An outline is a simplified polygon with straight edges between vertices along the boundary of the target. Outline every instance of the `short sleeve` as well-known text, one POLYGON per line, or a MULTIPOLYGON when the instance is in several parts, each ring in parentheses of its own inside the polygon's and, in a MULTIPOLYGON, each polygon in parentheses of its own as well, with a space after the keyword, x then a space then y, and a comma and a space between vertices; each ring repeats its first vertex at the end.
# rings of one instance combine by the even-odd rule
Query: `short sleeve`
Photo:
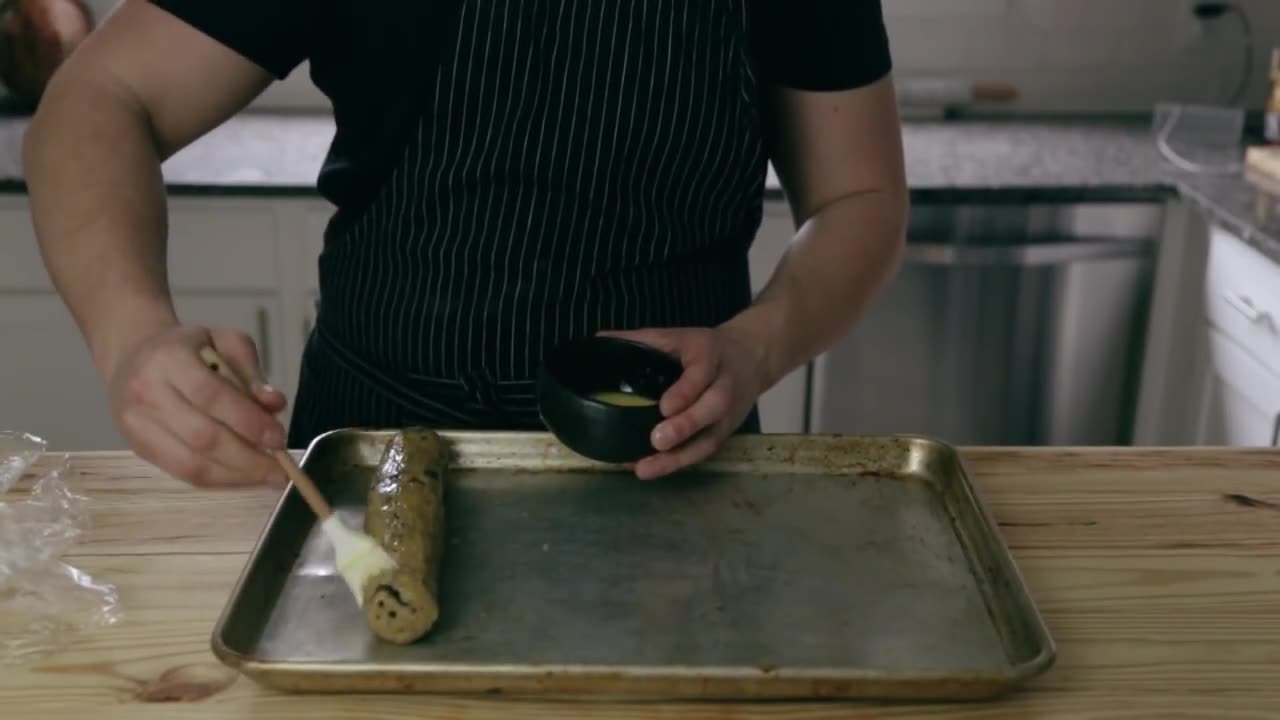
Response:
POLYGON ((308 57, 311 20, 310 0, 149 0, 154 4, 259 66, 278 79, 284 79, 308 57))
POLYGON ((754 58, 765 79, 775 84, 800 90, 817 91, 847 90, 868 85, 886 76, 892 68, 890 48, 880 0, 748 0, 750 31, 754 58))

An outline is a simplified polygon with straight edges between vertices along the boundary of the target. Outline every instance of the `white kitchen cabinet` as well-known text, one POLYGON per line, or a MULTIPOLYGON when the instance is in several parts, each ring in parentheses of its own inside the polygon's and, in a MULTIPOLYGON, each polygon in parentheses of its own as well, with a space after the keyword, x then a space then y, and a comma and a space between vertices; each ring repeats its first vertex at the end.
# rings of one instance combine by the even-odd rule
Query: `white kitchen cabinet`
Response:
MULTIPOLYGON (((126 445, 111 421, 104 385, 98 377, 81 336, 60 298, 52 292, 28 293, 0 293, 0 337, 5 338, 0 379, 0 428, 29 432, 45 438, 53 449, 124 449, 126 445)), ((266 350, 271 382, 281 382, 275 359, 270 355, 280 343, 280 327, 276 300, 270 296, 231 297, 181 294, 174 298, 180 315, 192 323, 238 328, 258 339, 266 350)))
MULTIPOLYGON (((0 369, 0 428, 28 431, 44 437, 56 449, 118 449, 126 447, 110 419, 106 397, 81 335, 49 279, 38 250, 25 194, 0 197, 0 337, 4 339, 0 369)), ((298 351, 283 329, 288 326, 280 266, 295 260, 279 257, 280 237, 290 228, 288 204, 268 199, 177 197, 170 199, 169 277, 179 315, 185 323, 241 329, 256 340, 269 381, 290 392, 296 379, 290 357, 298 351)))
POLYGON ((1195 205, 1180 201, 1170 204, 1166 232, 1162 240, 1146 353, 1135 440, 1140 445, 1266 446, 1274 444, 1280 402, 1280 265, 1257 251, 1227 229, 1210 221, 1195 205))
MULTIPOLYGON (((179 197, 170 200, 168 260, 170 283, 175 291, 190 290, 224 292, 262 291, 274 292, 278 286, 278 262, 276 241, 281 232, 277 206, 269 200, 179 197)), ((0 290, 48 291, 51 285, 39 251, 31 221, 29 205, 25 195, 8 195, 0 198, 0 290)))
POLYGON ((1209 329, 1210 374, 1204 387, 1198 444, 1237 447, 1265 447, 1280 445, 1280 375, 1275 374, 1248 353, 1241 345, 1219 330, 1209 329))
POLYGON ((56 449, 115 449, 123 446, 111 423, 103 387, 92 365, 86 347, 59 297, 51 293, 18 294, 0 293, 0 337, 4 338, 0 377, 0 429, 29 432, 44 438, 56 449))
POLYGON ((1203 296, 1204 362, 1206 369, 1201 387, 1196 444, 1241 447, 1273 446, 1280 443, 1280 266, 1222 227, 1215 225, 1208 228, 1208 247, 1203 296))
POLYGON ((1222 331, 1274 373, 1280 374, 1280 265, 1223 227, 1211 226, 1205 288, 1206 314, 1210 324, 1222 331))

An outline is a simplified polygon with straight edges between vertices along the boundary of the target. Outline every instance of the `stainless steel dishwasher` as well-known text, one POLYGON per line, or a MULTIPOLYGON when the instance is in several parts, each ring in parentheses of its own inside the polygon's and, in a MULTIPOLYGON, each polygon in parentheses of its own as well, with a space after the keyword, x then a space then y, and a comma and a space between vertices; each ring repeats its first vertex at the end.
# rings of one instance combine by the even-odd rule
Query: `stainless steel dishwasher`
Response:
POLYGON ((907 258, 899 275, 854 333, 811 365, 809 421, 810 432, 926 434, 958 444, 1021 445, 1093 445, 1129 444, 1156 246, 1164 223, 1161 203, 1009 203, 940 204, 917 203, 912 212, 907 258))

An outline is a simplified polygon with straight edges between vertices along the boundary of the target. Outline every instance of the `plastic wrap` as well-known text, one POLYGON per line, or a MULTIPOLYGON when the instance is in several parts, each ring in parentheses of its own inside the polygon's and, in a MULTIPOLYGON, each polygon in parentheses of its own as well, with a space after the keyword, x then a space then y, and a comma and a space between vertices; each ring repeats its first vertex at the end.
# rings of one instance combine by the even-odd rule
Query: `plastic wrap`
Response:
POLYGON ((22 662, 64 646, 78 632, 86 628, 113 624, 121 620, 117 589, 62 561, 63 555, 88 528, 87 499, 72 492, 67 485, 68 462, 65 456, 46 466, 28 495, 3 496, 13 490, 20 478, 46 450, 45 442, 29 434, 0 431, 0 663, 22 662))

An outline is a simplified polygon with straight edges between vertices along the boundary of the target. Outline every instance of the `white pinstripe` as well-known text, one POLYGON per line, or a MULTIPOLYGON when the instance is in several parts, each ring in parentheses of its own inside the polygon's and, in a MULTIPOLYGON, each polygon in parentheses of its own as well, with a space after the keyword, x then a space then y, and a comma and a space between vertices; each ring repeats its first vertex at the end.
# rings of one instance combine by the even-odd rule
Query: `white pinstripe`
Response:
MULTIPOLYGON (((627 122, 627 134, 623 137, 629 137, 634 127, 634 120, 639 102, 639 88, 638 83, 631 86, 632 101, 629 112, 623 114, 621 110, 626 86, 627 69, 631 66, 631 56, 632 40, 637 33, 633 30, 635 23, 633 16, 629 12, 627 38, 623 53, 622 81, 616 92, 618 100, 611 144, 611 170, 613 161, 622 151, 618 133, 622 125, 621 118, 625 117, 627 122)), ((629 238, 633 224, 634 205, 627 203, 623 192, 623 176, 610 172, 606 177, 607 183, 615 186, 617 190, 617 204, 626 208, 625 212, 614 215, 608 237, 619 238, 629 238), (619 229, 619 222, 625 222, 625 229, 619 229)), ((627 309, 627 296, 625 288, 626 276, 624 272, 619 279, 620 286, 611 295, 611 299, 622 298, 621 316, 615 314, 610 318, 614 325, 623 325, 631 322, 627 309)), ((607 264, 611 269, 614 264, 611 250, 606 257, 607 264)), ((631 11, 635 9, 635 3, 631 3, 631 11)), ((626 247, 622 242, 616 247, 626 247)))
MULTIPOLYGON (((371 265, 373 258, 362 255, 357 255, 359 262, 358 267, 362 270, 357 274, 358 280, 356 288, 357 295, 364 296, 364 288, 369 287, 374 273, 371 265)), ((367 213, 361 225, 361 231, 359 235, 359 241, 361 245, 367 245, 371 234, 370 228, 375 227, 379 213, 376 206, 372 211, 367 213)), ((363 330, 363 341, 366 347, 373 347, 373 327, 369 326, 363 330)))
MULTIPOLYGON (((471 145, 461 167, 463 178, 476 149, 475 144, 466 142, 469 134, 476 131, 467 121, 472 89, 472 81, 476 74, 475 52, 479 42, 479 23, 478 12, 472 12, 472 30, 468 43, 470 47, 461 99, 461 119, 450 112, 449 123, 458 125, 459 140, 458 148, 453 154, 447 187, 448 191, 457 195, 459 201, 448 203, 449 212, 445 233, 450 239, 451 249, 447 277, 464 287, 469 282, 475 282, 475 278, 467 274, 465 248, 472 241, 467 229, 461 225, 454 231, 454 212, 463 217, 468 195, 460 191, 460 185, 456 179, 459 168, 459 159, 464 146, 471 145), (461 270, 459 270, 458 256, 462 252, 461 270)), ((453 362, 445 365, 446 372, 453 377, 459 377, 467 370, 461 354, 464 346, 460 341, 461 324, 452 322, 454 326, 448 336, 452 336, 453 362)), ((452 313, 461 314, 466 308, 451 305, 447 301, 442 312, 448 317, 452 313)), ((439 339, 433 338, 439 347, 439 339)), ((458 91, 455 83, 453 91, 458 91)), ((491 26, 487 32, 492 33, 491 26)))
MULTIPOLYGON (((383 290, 380 294, 383 299, 378 304, 386 308, 390 319, 406 314, 411 297, 397 289, 406 287, 412 275, 407 259, 414 242, 402 242, 389 249, 393 256, 400 261, 383 270, 391 275, 380 280, 383 290), (400 296, 401 302, 397 304, 397 296, 400 296)), ((390 237, 409 238, 404 232, 405 215, 409 214, 410 192, 409 185, 414 175, 406 170, 398 173, 391 185, 390 215, 386 226, 381 229, 379 241, 387 244, 390 237)), ((381 340, 385 348, 382 354, 386 357, 407 357, 402 336, 392 333, 381 340)))
MULTIPOLYGON (((421 362, 416 366, 420 368, 429 366, 438 356, 435 338, 439 337, 440 327, 439 303, 444 294, 445 274, 439 271, 443 253, 444 242, 440 236, 442 224, 440 209, 444 204, 445 195, 441 187, 441 178, 448 161, 447 154, 449 124, 439 114, 441 88, 446 87, 445 68, 441 67, 436 86, 436 98, 431 110, 432 142, 429 148, 429 162, 425 172, 427 189, 424 194, 424 200, 432 212, 427 221, 420 244, 420 249, 425 257, 423 272, 429 276, 428 289, 424 297, 424 307, 418 311, 426 315, 417 320, 425 324, 426 331, 419 345, 423 348, 421 362)), ((459 44, 463 38, 459 32, 459 44)))
POLYGON ((402 242, 404 252, 403 263, 406 274, 404 280, 405 286, 415 288, 412 292, 401 292, 399 305, 393 304, 389 310, 396 327, 395 337, 399 340, 398 357, 416 359, 417 351, 408 340, 410 336, 408 322, 413 303, 419 298, 421 280, 428 274, 422 271, 418 250, 421 246, 419 231, 417 225, 418 207, 421 203, 422 191, 420 186, 422 179, 421 170, 423 150, 422 136, 423 128, 420 122, 416 129, 417 138, 412 151, 413 159, 412 163, 413 171, 407 174, 412 184, 406 190, 405 197, 413 202, 404 214, 408 216, 408 229, 401 236, 408 242, 402 242))
MULTIPOLYGON (((422 190, 419 196, 425 206, 423 214, 424 225, 420 234, 413 238, 418 259, 416 266, 419 270, 410 298, 419 300, 425 306, 433 303, 435 296, 432 292, 432 280, 438 277, 438 273, 431 272, 432 246, 428 241, 433 235, 433 229, 438 223, 438 218, 431 216, 429 208, 434 208, 427 187, 427 182, 439 153, 428 153, 427 169, 421 171, 422 190)), ((428 341, 414 344, 414 368, 423 368, 427 365, 428 341)), ((439 106, 440 88, 443 83, 444 71, 442 67, 436 74, 432 111, 439 106)), ((413 315, 418 327, 433 327, 434 316, 426 317, 420 312, 413 315)), ((432 123, 430 148, 436 148, 439 123, 432 123)), ((424 134, 423 127, 428 120, 419 121, 417 141, 420 145, 424 134)), ((413 335, 406 332, 404 336, 407 343, 413 335)), ((423 148, 418 148, 421 159, 423 148)), ((420 162, 415 168, 415 174, 420 166, 420 162)), ((406 310, 406 316, 411 315, 410 311, 406 310)))
MULTIPOLYGON (((734 189, 733 177, 742 177, 743 170, 737 167, 744 162, 748 149, 744 145, 751 140, 751 134, 746 132, 736 133, 730 132, 733 126, 743 127, 746 120, 740 117, 734 123, 735 113, 730 113, 726 118, 726 129, 720 134, 726 147, 735 146, 727 160, 725 169, 721 172, 721 182, 717 189, 711 192, 710 197, 712 206, 722 211, 711 215, 714 219, 716 237, 726 237, 727 226, 733 219, 729 217, 730 207, 729 195, 734 189), (736 147, 735 137, 743 143, 744 147, 736 147)), ((735 45, 732 53, 726 52, 723 58, 725 65, 723 72, 724 76, 734 78, 738 87, 741 87, 741 75, 734 71, 736 65, 742 66, 741 57, 735 45)), ((736 33, 730 33, 728 37, 742 37, 745 33, 745 26, 741 26, 743 31, 736 33)), ((739 111, 750 107, 748 103, 735 104, 739 111)))
MULTIPOLYGON (((480 252, 475 252, 476 267, 472 273, 467 273, 466 258, 471 253, 464 253, 463 276, 469 278, 473 286, 474 294, 467 311, 468 318, 465 324, 467 336, 466 348, 470 354, 470 349, 475 347, 475 312, 480 303, 478 298, 482 275, 487 275, 487 286, 491 288, 496 279, 488 270, 481 266, 480 252)), ((490 18, 490 30, 486 34, 482 63, 479 74, 481 78, 479 92, 479 97, 484 98, 492 58, 491 51, 494 33, 494 19, 490 18)), ((479 145, 480 160, 479 165, 483 165, 485 148, 494 149, 495 159, 498 153, 492 146, 493 128, 496 118, 489 118, 480 122, 486 126, 484 142, 479 145)), ((475 193, 471 200, 475 210, 472 221, 466 224, 468 228, 478 226, 481 201, 485 199, 491 210, 493 197, 493 193, 475 193)), ((486 359, 482 353, 478 359, 466 358, 462 365, 469 365, 478 362, 484 370, 488 371, 486 359)), ((501 56, 494 71, 498 76, 494 81, 495 87, 500 87, 502 68, 501 56)), ((467 177, 472 155, 470 153, 463 169, 463 177, 467 177)), ((501 33, 505 39, 507 13, 502 11, 503 21, 501 33)), ((479 235, 483 238, 487 233, 481 229, 479 235)), ((460 348, 464 347, 462 343, 457 343, 456 347, 460 348)), ((498 245, 494 244, 495 256, 498 245)))
MULTIPOLYGON (((527 222, 522 229, 516 220, 513 224, 512 238, 504 245, 506 251, 502 268, 504 280, 497 304, 496 312, 501 317, 506 315, 506 298, 511 276, 510 268, 512 249, 519 243, 522 249, 528 245, 531 227, 527 222)), ((532 93, 535 99, 535 109, 537 97, 541 95, 541 73, 539 77, 539 85, 530 93, 528 86, 528 79, 533 63, 535 43, 528 42, 529 54, 522 66, 526 69, 525 80, 521 85, 525 91, 521 93, 517 111, 513 114, 512 134, 505 148, 513 154, 518 121, 522 119, 525 102, 532 93)), ((513 167, 509 167, 508 172, 518 178, 525 172, 525 161, 529 144, 527 134, 521 146, 520 159, 513 167)), ((526 182, 521 178, 518 182, 518 188, 513 216, 519 218, 526 188, 526 182)), ((500 377, 512 377, 515 373, 514 361, 508 365, 507 370, 503 370, 500 357, 497 359, 497 372, 500 377)), ((506 217, 506 204, 510 193, 504 193, 500 216, 506 217)), ((482 345, 482 352, 488 352, 488 343, 493 333, 486 333, 482 345)), ((521 21, 517 26, 517 39, 523 19, 521 15, 521 21)), ((499 356, 499 347, 493 349, 494 356, 499 356)))
MULTIPOLYGON (((424 340, 433 347, 433 353, 439 358, 440 341, 450 330, 447 320, 449 309, 448 295, 444 291, 444 282, 456 279, 455 271, 452 265, 453 254, 450 252, 450 267, 444 268, 444 255, 451 248, 456 251, 457 243, 447 243, 452 227, 454 203, 447 201, 453 190, 452 177, 457 168, 456 149, 462 137, 452 142, 454 127, 454 110, 458 93, 457 86, 458 66, 464 63, 454 61, 447 88, 448 102, 446 113, 436 120, 444 125, 444 140, 442 145, 433 146, 433 151, 441 154, 442 162, 435 181, 436 193, 448 213, 442 228, 438 221, 435 230, 427 242, 438 250, 433 255, 433 267, 438 269, 439 292, 436 301, 443 305, 433 309, 429 332, 424 340), (447 169, 448 181, 444 177, 447 169)), ((460 21, 460 46, 474 46, 474 35, 475 21, 470 34, 466 29, 466 20, 475 13, 470 3, 464 3, 460 21)))
MULTIPOLYGON (((563 219, 565 210, 565 203, 569 195, 564 192, 559 192, 560 202, 555 216, 548 218, 558 231, 551 234, 550 248, 540 258, 546 262, 556 261, 557 247, 562 235, 559 226, 563 219)), ((563 74, 560 92, 560 105, 556 117, 563 121, 565 113, 565 104, 570 94, 568 90, 571 66, 566 60, 566 67, 561 71, 563 74)), ((555 132, 551 151, 552 167, 558 161, 565 165, 564 176, 560 182, 568 184, 568 159, 559 154, 560 143, 563 138, 563 133, 555 132)), ((544 289, 542 306, 545 307, 550 301, 551 283, 544 283, 544 289)), ((573 31, 578 13, 571 12, 568 17, 569 23, 569 34, 573 38, 573 31)), ((554 334, 559 332, 559 315, 556 313, 554 334)), ((530 303, 528 317, 531 322, 533 307, 530 303)), ((578 114, 575 107, 571 115, 576 120, 578 114)), ((518 344, 514 334, 515 329, 513 325, 513 345, 518 344)), ((581 67, 578 67, 578 79, 582 76, 581 67)), ((564 17, 563 4, 561 17, 564 17)), ((588 24, 584 21, 584 30, 588 24)))
MULTIPOLYGON (((659 258, 657 237, 662 237, 663 245, 661 256, 666 257, 670 255, 673 236, 678 232, 674 229, 679 226, 669 212, 670 196, 674 193, 682 193, 684 189, 677 185, 652 183, 652 206, 657 226, 666 229, 650 242, 649 264, 655 264, 659 258)), ((655 171, 656 176, 662 177, 669 174, 664 170, 669 153, 676 143, 674 128, 681 124, 681 108, 687 107, 688 103, 697 103, 695 95, 686 96, 681 94, 686 73, 684 59, 687 54, 681 53, 681 64, 675 74, 675 101, 671 102, 672 112, 671 120, 665 124, 671 131, 671 136, 665 145, 655 171)), ((681 3, 683 8, 681 30, 682 38, 687 31, 688 13, 688 4, 681 3)), ((691 124, 686 122, 681 144, 687 143, 688 129, 691 124)), ((668 59, 673 40, 668 38, 668 59)), ((669 296, 665 299, 669 306, 673 299, 669 296)), ((665 108, 658 110, 660 115, 665 108)), ((686 160, 686 165, 692 165, 686 160)))
MULTIPOLYGON (((536 227, 538 231, 539 242, 546 235, 548 228, 547 218, 545 212, 540 222, 535 219, 534 212, 537 202, 536 198, 530 203, 529 212, 524 225, 531 230, 521 249, 520 260, 515 274, 516 288, 515 295, 518 302, 520 298, 520 289, 527 276, 524 267, 526 252, 536 244, 530 241, 533 236, 532 230, 536 227)), ((554 66, 562 35, 559 25, 564 16, 564 3, 562 0, 556 20, 555 31, 556 40, 551 52, 550 65, 554 66)), ((516 361, 516 354, 519 350, 517 335, 519 329, 513 321, 510 334, 510 349, 511 365, 514 374, 520 366, 516 361)), ((541 161, 544 144, 539 141, 534 163, 534 172, 542 166, 541 161)), ((532 314, 531 296, 526 302, 525 329, 530 326, 532 314)), ((538 136, 540 138, 544 136, 549 113, 544 110, 541 119, 541 125, 538 136)), ((551 100, 549 93, 543 92, 542 96, 547 99, 548 107, 551 100)), ((527 136, 526 144, 535 138, 527 136)), ((534 263, 538 261, 535 247, 534 263)))
MULTIPOLYGON (((564 273, 559 294, 563 297, 567 290, 570 295, 570 306, 583 308, 583 330, 576 330, 573 315, 569 317, 568 337, 588 333, 585 315, 590 305, 579 301, 579 294, 583 284, 583 266, 588 250, 597 251, 600 245, 600 238, 594 238, 585 232, 590 220, 589 214, 584 220, 584 242, 579 242, 574 249, 575 259, 574 281, 569 290, 564 284, 569 274, 564 273)), ((579 204, 584 204, 582 185, 585 176, 586 164, 592 153, 584 152, 580 153, 573 196, 579 204)), ((589 75, 591 83, 586 96, 588 122, 595 104, 598 72, 583 73, 579 72, 579 84, 583 77, 589 75)), ((567 238, 573 238, 579 220, 585 213, 570 213, 569 226, 564 233, 567 238)), ((597 177, 600 148, 604 133, 599 133, 600 140, 594 153, 595 169, 591 177, 597 177)), ((575 135, 579 113, 574 112, 569 132, 570 138, 575 135)), ((605 43, 597 43, 596 56, 588 67, 594 68, 599 62, 599 55, 605 43)), ((557 313, 555 329, 552 336, 558 339, 562 337, 559 325, 560 315, 557 313)), ((605 14, 602 9, 598 22, 601 27, 605 21, 605 14)), ((603 36, 603 28, 598 26, 595 33, 596 37, 603 36)), ((588 283, 593 280, 595 272, 594 265, 588 277, 588 283)), ((607 82, 612 66, 612 61, 605 74, 607 82)), ((585 17, 591 18, 588 10, 585 17)), ((570 164, 566 163, 566 174, 570 164)), ((615 30, 618 23, 614 22, 615 30)), ((588 207, 592 204, 586 201, 588 207)))
MULTIPOLYGON (((600 159, 605 153, 604 142, 607 132, 599 133, 591 178, 604 178, 604 188, 593 187, 589 189, 591 206, 596 206, 604 202, 604 197, 610 190, 610 185, 615 183, 614 162, 617 152, 618 129, 621 123, 615 121, 613 136, 608 151, 609 161, 604 175, 600 175, 600 159)), ((606 213, 597 212, 596 231, 592 234, 588 223, 587 235, 592 245, 591 274, 593 278, 601 271, 599 264, 599 251, 605 237, 617 235, 617 216, 608 236, 604 231, 606 213)), ((609 315, 606 315, 604 297, 596 306, 596 327, 602 327, 617 324, 618 320, 613 315, 613 296, 610 296, 609 315)), ((626 78, 615 79, 614 72, 616 53, 611 53, 605 75, 606 87, 626 78)), ((629 31, 622 55, 622 68, 626 68, 629 57, 631 33, 629 31)), ((620 22, 614 22, 608 47, 616 47, 620 22)), ((614 114, 615 120, 619 115, 624 93, 619 88, 614 114)), ((575 303, 581 285, 575 285, 574 298, 575 303)), ((607 100, 602 103, 602 111, 606 110, 607 100)))
MULTIPOLYGON (((507 182, 510 171, 506 166, 500 172, 499 164, 504 156, 509 157, 512 148, 504 141, 509 128, 514 128, 520 115, 509 111, 512 99, 502 81, 507 42, 500 44, 494 91, 505 102, 507 111, 498 115, 501 125, 496 144, 492 142, 492 126, 485 142, 492 151, 493 158, 489 170, 489 176, 495 182, 507 182)), ((490 275, 482 301, 478 293, 473 302, 484 309, 486 323, 492 310, 494 290, 505 285, 505 275, 498 275, 498 255, 501 250, 509 250, 514 242, 513 238, 505 243, 494 243, 491 249, 491 258, 487 267, 481 270, 490 275)), ((504 216, 509 193, 500 193, 501 206, 497 213, 493 213, 494 193, 488 194, 483 224, 479 230, 481 237, 489 236, 490 223, 495 215, 504 216)), ((497 377, 503 377, 500 365, 490 366, 489 333, 481 333, 478 358, 487 374, 497 377)), ((522 18, 518 13, 511 65, 515 64, 515 54, 520 46, 522 18)), ((502 19, 501 37, 505 39, 508 24, 512 10, 508 4, 501 7, 502 19)), ((520 98, 526 97, 527 93, 521 93, 520 98)))

